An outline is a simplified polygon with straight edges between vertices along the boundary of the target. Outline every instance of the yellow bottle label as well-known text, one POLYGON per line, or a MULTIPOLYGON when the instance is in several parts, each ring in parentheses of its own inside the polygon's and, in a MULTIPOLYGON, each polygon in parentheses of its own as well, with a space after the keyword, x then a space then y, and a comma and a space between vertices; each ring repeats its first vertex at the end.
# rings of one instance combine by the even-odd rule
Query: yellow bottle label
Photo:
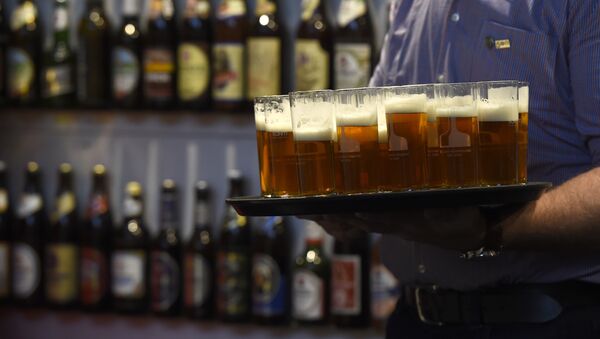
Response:
POLYGON ((272 0, 258 0, 256 4, 256 8, 255 12, 257 16, 264 15, 272 15, 276 13, 277 7, 276 3, 272 0))
POLYGON ((235 101, 244 99, 244 45, 240 43, 220 43, 213 46, 213 98, 217 100, 226 100, 235 101))
POLYGON ((62 244, 53 244, 47 246, 46 270, 47 277, 46 288, 46 295, 49 300, 54 302, 61 303, 69 302, 75 299, 77 295, 78 274, 77 273, 77 249, 74 245, 62 244))
POLYGON ((242 16, 246 14, 246 6, 244 0, 221 0, 217 8, 217 17, 220 19, 225 19, 223 18, 242 16))
POLYGON ((336 89, 367 87, 371 73, 371 46, 366 43, 339 43, 335 45, 335 81, 336 89))
POLYGON ((201 96, 207 91, 210 77, 209 59, 205 50, 196 44, 188 43, 183 43, 179 46, 178 53, 178 59, 179 69, 178 84, 179 98, 184 101, 192 100, 201 96))
POLYGON ((337 20, 340 27, 344 27, 354 20, 364 15, 367 11, 367 4, 365 0, 342 0, 338 14, 337 20))
POLYGON ((30 55, 25 51, 19 48, 13 47, 8 49, 7 63, 8 83, 7 89, 10 98, 16 98, 26 96, 30 93, 34 77, 34 65, 30 55))
POLYGON ((281 88, 281 40, 276 37, 255 37, 248 39, 248 98, 253 99, 258 96, 273 95, 280 94, 281 88))
POLYGON ((75 209, 76 201, 74 194, 71 192, 67 192, 62 194, 58 197, 56 209, 57 217, 59 218, 69 214, 70 213, 75 209))
POLYGON ((199 17, 203 19, 207 19, 210 15, 211 6, 210 1, 206 0, 187 0, 185 9, 184 14, 184 18, 190 18, 199 17))
POLYGON ((22 26, 32 24, 35 20, 37 16, 37 9, 35 5, 31 2, 25 2, 25 3, 16 8, 11 16, 11 20, 10 24, 11 30, 15 31, 21 28, 22 26))
POLYGON ((322 48, 319 40, 313 39, 298 39, 296 43, 296 55, 295 59, 296 65, 295 69, 296 81, 296 90, 300 91, 329 89, 329 75, 330 69, 328 52, 322 48))
POLYGON ((318 7, 320 3, 320 0, 302 0, 302 12, 301 17, 303 21, 307 21, 311 18, 318 7))

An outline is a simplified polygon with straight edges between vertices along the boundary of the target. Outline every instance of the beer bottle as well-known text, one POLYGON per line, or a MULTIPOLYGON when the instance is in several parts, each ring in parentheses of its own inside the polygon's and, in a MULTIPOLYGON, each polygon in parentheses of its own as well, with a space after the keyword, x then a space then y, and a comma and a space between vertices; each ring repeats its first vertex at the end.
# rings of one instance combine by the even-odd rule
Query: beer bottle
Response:
POLYGON ((332 68, 332 61, 333 57, 332 46, 331 26, 327 19, 325 7, 325 1, 319 0, 302 0, 302 7, 301 22, 298 31, 295 46, 295 65, 296 91, 318 90, 331 88, 332 68))
POLYGON ((334 253, 331 263, 331 312, 334 324, 339 327, 344 328, 363 328, 370 325, 370 240, 367 232, 360 231, 350 233, 346 241, 335 240, 334 249, 334 253))
POLYGON ((104 11, 102 0, 87 0, 87 6, 83 16, 80 21, 78 31, 77 82, 77 96, 79 104, 86 107, 97 108, 106 106, 109 97, 110 71, 110 23, 104 11))
POLYGON ((178 315, 181 309, 182 289, 181 259, 182 249, 181 240, 179 234, 180 223, 179 218, 178 192, 173 180, 168 179, 164 181, 162 185, 161 202, 160 231, 154 242, 153 248, 151 254, 151 308, 154 313, 160 315, 178 315))
POLYGON ((369 12, 367 0, 342 0, 340 6, 337 19, 338 27, 335 34, 334 55, 334 85, 336 89, 353 88, 367 87, 372 72, 373 66, 374 43, 375 39, 371 20, 369 12))
POLYGON ((113 306, 118 312, 129 313, 144 313, 148 305, 148 288, 147 284, 148 260, 148 236, 145 224, 143 220, 143 208, 142 188, 138 182, 129 182, 126 188, 126 196, 124 200, 124 222, 117 231, 113 240, 114 251, 111 259, 113 306))
POLYGON ((249 101, 253 101, 256 96, 277 95, 282 93, 282 71, 283 51, 282 47, 283 41, 283 30, 278 21, 277 14, 277 6, 275 0, 257 0, 252 29, 247 41, 247 68, 248 72, 247 83, 247 97, 249 101))
POLYGON ((211 27, 209 19, 211 11, 211 5, 209 0, 186 0, 186 6, 184 12, 184 16, 180 31, 180 40, 178 48, 178 72, 177 76, 178 82, 178 98, 180 106, 184 108, 196 110, 205 110, 209 108, 210 102, 211 64, 211 27))
POLYGON ((5 7, 4 2, 0 2, 0 105, 4 105, 6 102, 6 78, 5 74, 6 70, 6 59, 7 39, 7 35, 8 29, 4 15, 5 11, 5 7))
MULTIPOLYGON (((251 234, 251 225, 246 217, 238 215, 234 208, 227 205, 220 234, 220 241, 218 253, 217 281, 218 291, 217 309, 219 317, 225 321, 240 322, 249 320, 251 311, 250 303, 251 285, 251 244, 250 240, 251 234)), ((228 175, 230 188, 229 197, 243 196, 243 179, 240 172, 233 169, 228 175)))
POLYGON ((215 27, 213 31, 214 35, 213 56, 213 74, 212 89, 213 105, 215 109, 227 111, 239 111, 245 109, 245 86, 246 82, 245 55, 245 44, 247 27, 246 10, 246 5, 244 0, 219 0, 216 12, 216 20, 215 27))
POLYGON ((386 321, 393 311, 395 310, 396 304, 400 296, 401 289, 398 281, 394 275, 385 267, 381 260, 381 237, 379 236, 373 240, 371 259, 372 257, 371 272, 371 313, 374 327, 380 331, 385 330, 386 321))
POLYGON ((10 279, 11 275, 10 254, 11 232, 12 216, 8 191, 7 182, 7 172, 5 163, 0 160, 0 305, 5 303, 10 299, 11 283, 10 279))
POLYGON ((213 317, 214 313, 215 269, 215 252, 214 241, 211 229, 209 199, 210 201, 210 192, 206 181, 199 181, 196 186, 195 226, 192 235, 185 248, 185 254, 184 305, 186 314, 190 317, 194 318, 205 319, 213 317))
POLYGON ((253 256, 253 314, 258 324, 275 325, 288 324, 290 317, 290 282, 291 278, 290 269, 290 242, 288 236, 286 219, 279 217, 270 217, 262 224, 262 228, 257 235, 253 256))
POLYGON ((295 267, 293 274, 292 296, 293 302, 293 316, 295 320, 302 324, 323 324, 327 322, 329 314, 329 288, 330 266, 329 261, 323 251, 323 231, 320 226, 315 223, 311 222, 306 225, 306 243, 305 248, 301 255, 296 258, 295 267))
POLYGON ((74 55, 70 47, 69 32, 69 17, 68 4, 67 0, 54 0, 54 26, 53 45, 50 51, 46 54, 43 75, 42 92, 42 96, 46 105, 57 107, 63 107, 72 103, 75 90, 74 81, 75 81, 74 60, 74 55))
POLYGON ((140 0, 123 0, 122 4, 123 20, 114 42, 112 53, 112 97, 115 104, 119 107, 132 109, 131 108, 139 108, 142 93, 141 80, 142 76, 141 59, 141 30, 139 22, 140 0))
POLYGON ((62 308, 72 307, 76 302, 78 295, 78 260, 79 256, 77 244, 77 229, 78 225, 75 195, 73 191, 73 173, 71 164, 63 163, 59 168, 58 190, 51 224, 47 234, 47 240, 45 256, 45 274, 46 278, 45 293, 47 303, 53 307, 62 308))
POLYGON ((18 209, 18 221, 14 231, 12 255, 13 279, 12 283, 14 300, 21 305, 32 306, 40 306, 44 296, 44 280, 43 263, 44 235, 47 224, 47 219, 44 209, 44 201, 41 189, 41 176, 39 165, 34 162, 29 162, 27 166, 25 184, 18 209))
POLYGON ((174 6, 172 0, 151 0, 148 27, 144 40, 143 57, 144 72, 143 77, 143 92, 144 104, 149 108, 155 108, 160 109, 169 108, 173 105, 176 93, 175 89, 176 83, 175 76, 176 72, 175 57, 176 35, 174 19, 174 6))
POLYGON ((110 302, 110 291, 109 287, 110 277, 109 265, 110 261, 111 238, 113 227, 113 223, 107 186, 107 176, 105 166, 96 164, 93 169, 93 183, 82 231, 80 233, 81 247, 80 270, 81 274, 80 289, 80 301, 83 309, 89 311, 97 311, 106 310, 110 302))
POLYGON ((38 9, 33 0, 19 0, 18 4, 11 16, 10 21, 9 46, 7 52, 7 95, 10 102, 16 105, 30 105, 34 104, 39 96, 39 76, 40 62, 39 58, 41 51, 42 42, 41 25, 39 21, 39 16, 38 9))

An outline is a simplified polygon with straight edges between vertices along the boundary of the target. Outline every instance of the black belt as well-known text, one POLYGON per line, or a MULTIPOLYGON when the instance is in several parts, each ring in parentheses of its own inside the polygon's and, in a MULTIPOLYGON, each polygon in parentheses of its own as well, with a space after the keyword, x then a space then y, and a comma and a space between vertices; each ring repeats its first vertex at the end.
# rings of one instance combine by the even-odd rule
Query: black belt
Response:
POLYGON ((600 285, 578 282, 567 282, 565 283, 529 285, 521 285, 464 292, 442 289, 435 286, 413 286, 405 287, 402 302, 415 309, 420 320, 424 323, 431 325, 474 325, 520 323, 544 323, 557 318, 565 309, 597 305, 600 305, 600 285))

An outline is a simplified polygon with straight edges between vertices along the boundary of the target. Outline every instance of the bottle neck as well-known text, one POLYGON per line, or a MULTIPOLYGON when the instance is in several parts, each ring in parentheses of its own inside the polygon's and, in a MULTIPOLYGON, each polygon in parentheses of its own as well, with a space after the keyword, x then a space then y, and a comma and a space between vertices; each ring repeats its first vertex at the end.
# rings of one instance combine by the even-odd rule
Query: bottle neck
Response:
POLYGON ((105 194, 107 190, 106 189, 106 177, 103 175, 94 175, 93 180, 92 190, 92 194, 105 194))
POLYGON ((202 199, 197 202, 195 209, 195 228, 207 228, 210 224, 210 208, 209 204, 207 200, 202 199))
POLYGON ((24 190, 25 193, 34 193, 39 194, 41 193, 40 184, 40 174, 36 172, 36 173, 27 172, 24 190))
POLYGON ((61 173, 59 179, 58 194, 71 191, 73 190, 72 179, 72 178, 71 174, 61 173))
POLYGON ((172 192, 163 192, 161 199, 161 220, 160 224, 161 229, 177 229, 179 220, 178 217, 177 205, 178 207, 176 195, 172 192))
POLYGON ((230 198, 243 196, 243 182, 240 180, 231 180, 230 183, 230 189, 229 196, 230 198))

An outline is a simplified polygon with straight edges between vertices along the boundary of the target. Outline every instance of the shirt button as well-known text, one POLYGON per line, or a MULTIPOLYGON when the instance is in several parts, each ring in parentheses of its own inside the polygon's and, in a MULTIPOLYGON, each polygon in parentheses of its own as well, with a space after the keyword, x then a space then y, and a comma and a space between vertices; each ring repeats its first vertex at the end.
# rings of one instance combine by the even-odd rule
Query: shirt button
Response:
POLYGON ((437 78, 438 82, 442 83, 443 82, 445 81, 445 77, 444 74, 439 74, 437 78))
POLYGON ((460 14, 458 13, 453 13, 450 18, 452 22, 458 22, 460 19, 460 14))

